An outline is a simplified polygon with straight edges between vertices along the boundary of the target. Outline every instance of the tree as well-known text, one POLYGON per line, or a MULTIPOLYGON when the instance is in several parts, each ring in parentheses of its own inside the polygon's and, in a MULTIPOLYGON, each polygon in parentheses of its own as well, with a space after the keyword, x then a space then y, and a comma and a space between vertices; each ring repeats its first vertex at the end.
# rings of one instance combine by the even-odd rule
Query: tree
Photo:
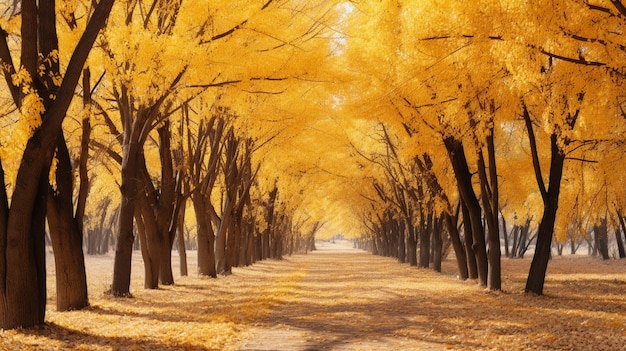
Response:
MULTIPOLYGON (((46 296, 44 234, 45 207, 48 188, 48 176, 54 152, 62 132, 61 127, 89 52, 100 30, 104 26, 113 5, 114 0, 102 0, 97 4, 69 61, 64 74, 54 70, 55 65, 44 65, 44 76, 60 78, 59 86, 47 86, 39 77, 40 58, 53 61, 57 59, 56 10, 52 1, 38 6, 36 1, 21 1, 21 67, 16 70, 7 41, 7 33, 3 28, 0 40, 0 58, 3 62, 4 74, 15 104, 20 110, 20 119, 25 122, 26 144, 21 155, 10 205, 5 186, 0 192, 0 288, 0 328, 30 327, 44 323, 46 296)), ((0 164, 0 179, 6 184, 4 165, 9 161, 5 155, 0 164)))
MULTIPOLYGON (((550 148, 551 152, 549 173, 547 186, 544 182, 537 149, 538 148, 530 114, 525 104, 523 116, 527 128, 533 163, 537 182, 542 198, 544 205, 543 215, 538 229, 536 246, 527 281, 525 290, 540 295, 543 293, 543 289, 548 262, 550 255, 551 246, 558 205, 561 182, 565 160, 565 151, 559 147, 560 143, 568 144, 571 140, 558 140, 562 136, 560 128, 555 128, 550 137, 550 148)), ((577 110, 573 113, 569 113, 565 119, 564 128, 574 129, 580 110, 577 110)), ((584 94, 580 93, 578 97, 578 102, 582 101, 584 94)))

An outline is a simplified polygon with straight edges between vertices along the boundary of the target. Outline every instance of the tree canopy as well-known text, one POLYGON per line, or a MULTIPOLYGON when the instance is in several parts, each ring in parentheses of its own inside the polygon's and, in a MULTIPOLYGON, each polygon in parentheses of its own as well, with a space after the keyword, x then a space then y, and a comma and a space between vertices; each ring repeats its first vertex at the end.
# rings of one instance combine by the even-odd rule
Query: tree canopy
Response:
MULTIPOLYGON (((621 1, 552 0, 538 4, 484 0, 478 2, 293 0, 235 1, 56 1, 54 9, 32 0, 0 3, 0 57, 6 84, 0 92, 0 171, 5 187, 0 206, 0 288, 6 290, 13 278, 17 257, 29 257, 32 267, 27 274, 46 274, 38 264, 47 223, 54 243, 63 218, 74 222, 75 232, 92 250, 115 243, 116 253, 112 294, 130 297, 130 259, 138 236, 146 266, 146 289, 173 283, 169 255, 177 238, 198 243, 200 275, 229 274, 230 267, 313 248, 313 238, 330 239, 339 233, 376 253, 398 257, 402 261, 436 269, 452 246, 463 278, 473 278, 492 289, 500 289, 500 247, 522 255, 531 244, 536 247, 526 290, 541 295, 550 248, 570 243, 573 251, 585 239, 608 258, 608 231, 614 234, 620 258, 624 256, 621 232, 626 231, 623 158, 626 117, 623 92, 625 44, 621 33, 626 11, 621 1), (38 207, 37 198, 57 199, 56 203, 38 207)), ((10 305, 0 304, 0 327, 36 323, 14 318, 10 305)), ((22 288, 41 290, 41 278, 22 288)))

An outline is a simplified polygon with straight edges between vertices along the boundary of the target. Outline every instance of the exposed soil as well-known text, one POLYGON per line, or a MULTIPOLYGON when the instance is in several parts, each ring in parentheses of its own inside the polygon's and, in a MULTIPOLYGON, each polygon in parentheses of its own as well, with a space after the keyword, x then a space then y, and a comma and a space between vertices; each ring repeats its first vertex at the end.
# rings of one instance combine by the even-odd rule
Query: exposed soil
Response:
MULTIPOLYGON (((0 331, 0 349, 56 350, 61 349, 105 350, 292 350, 296 351, 329 350, 626 350, 626 260, 603 261, 586 257, 556 257, 550 263, 544 296, 538 297, 522 293, 530 259, 503 259, 503 292, 489 292, 471 282, 458 281, 455 276, 455 263, 450 259, 446 261, 441 274, 425 269, 419 269, 351 248, 348 243, 320 243, 314 253, 261 262, 249 267, 233 269, 233 275, 216 279, 176 276, 176 285, 153 290, 143 290, 143 271, 140 254, 135 255, 131 299, 116 299, 104 294, 111 281, 112 255, 87 258, 91 306, 87 310, 59 313, 54 311, 54 272, 49 272, 50 296, 46 327, 36 330, 0 331)), ((195 263, 195 256, 190 252, 190 263, 195 263)), ((196 272, 195 264, 190 264, 190 272, 196 272)))

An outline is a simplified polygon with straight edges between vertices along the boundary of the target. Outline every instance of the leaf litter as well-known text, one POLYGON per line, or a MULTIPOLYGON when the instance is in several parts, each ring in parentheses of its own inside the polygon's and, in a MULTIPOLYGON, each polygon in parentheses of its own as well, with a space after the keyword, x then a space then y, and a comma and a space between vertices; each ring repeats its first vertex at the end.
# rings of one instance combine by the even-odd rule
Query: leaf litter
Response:
MULTIPOLYGON (((409 266, 390 258, 378 257, 339 243, 320 243, 318 251, 309 254, 259 262, 252 266, 233 269, 233 275, 215 279, 193 276, 176 278, 176 285, 144 290, 141 257, 137 252, 133 258, 132 289, 133 299, 118 299, 105 294, 111 280, 113 255, 88 256, 86 260, 91 306, 85 310, 60 313, 55 311, 54 264, 49 263, 48 281, 49 297, 45 326, 39 329, 0 331, 0 350, 247 350, 464 350, 626 350, 626 260, 603 261, 588 257, 555 257, 549 265, 544 296, 533 296, 523 292, 530 259, 502 259, 503 291, 491 292, 478 286, 475 281, 458 281, 454 260, 445 260, 442 274, 409 266)), ((190 262, 195 262, 194 253, 190 251, 190 262)), ((194 272, 196 267, 191 263, 188 271, 194 272)))

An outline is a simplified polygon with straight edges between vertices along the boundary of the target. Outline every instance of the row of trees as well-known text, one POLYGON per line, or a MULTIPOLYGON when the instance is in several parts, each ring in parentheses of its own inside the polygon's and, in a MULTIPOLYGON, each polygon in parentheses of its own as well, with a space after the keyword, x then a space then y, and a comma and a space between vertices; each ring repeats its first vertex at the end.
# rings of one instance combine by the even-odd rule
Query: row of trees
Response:
POLYGON ((623 39, 620 35, 626 11, 621 1, 592 3, 578 0, 555 0, 542 3, 483 1, 469 3, 389 1, 373 3, 287 0, 194 2, 190 1, 25 1, 2 2, 0 57, 7 88, 2 91, 0 177, 5 185, 0 192, 0 328, 39 325, 45 318, 45 231, 50 233, 57 271, 58 309, 78 309, 87 305, 82 236, 90 253, 107 251, 109 239, 116 243, 111 294, 129 297, 132 250, 138 242, 143 254, 146 289, 172 283, 171 250, 185 228, 191 227, 198 251, 199 274, 210 276, 230 272, 231 267, 309 247, 316 233, 361 237, 374 251, 425 267, 432 264, 436 270, 449 250, 454 249, 461 277, 474 278, 491 289, 500 289, 501 236, 512 226, 518 231, 509 254, 522 254, 535 232, 535 251, 526 289, 541 295, 553 240, 579 242, 589 231, 606 243, 610 227, 624 227, 624 173, 616 165, 623 161, 623 39))
POLYGON ((284 142, 280 124, 273 122, 271 99, 290 85, 296 87, 316 73, 293 58, 301 53, 316 50, 320 56, 329 45, 320 39, 328 29, 323 23, 330 20, 330 2, 303 3, 288 1, 232 2, 154 1, 47 1, 26 0, 2 3, 0 58, 7 88, 3 90, 0 176, 4 185, 0 194, 0 328, 28 327, 44 323, 46 298, 45 233, 49 232, 55 257, 57 276, 57 309, 76 310, 88 305, 83 252, 83 235, 87 235, 87 250, 91 253, 106 252, 110 239, 116 244, 111 293, 116 296, 130 296, 131 251, 138 241, 143 255, 146 289, 173 283, 171 252, 178 232, 179 248, 185 248, 182 234, 187 210, 192 209, 200 275, 229 274, 231 267, 310 248, 319 221, 293 211, 299 206, 278 188, 285 180, 278 181, 275 172, 261 162, 271 146, 284 142))
POLYGON ((350 75, 370 88, 362 100, 355 94, 360 89, 340 90, 347 100, 358 100, 358 105, 346 103, 346 112, 359 114, 373 130, 365 141, 354 140, 353 145, 365 165, 371 169, 357 192, 363 197, 362 216, 371 250, 423 267, 438 269, 447 240, 455 252, 461 279, 472 278, 490 289, 501 289, 501 246, 507 256, 522 256, 532 240, 535 250, 525 290, 541 295, 554 237, 560 245, 569 240, 573 249, 592 232, 596 246, 604 258, 608 258, 609 233, 613 232, 619 257, 624 257, 623 238, 624 203, 624 173, 614 166, 624 161, 624 117, 620 86, 623 81, 623 38, 613 34, 623 23, 626 8, 620 2, 554 1, 538 6, 517 2, 504 4, 488 0, 470 4, 419 3, 388 1, 373 6, 354 6, 351 28, 368 28, 366 37, 354 31, 354 44, 347 42, 344 65, 356 63, 350 75))

